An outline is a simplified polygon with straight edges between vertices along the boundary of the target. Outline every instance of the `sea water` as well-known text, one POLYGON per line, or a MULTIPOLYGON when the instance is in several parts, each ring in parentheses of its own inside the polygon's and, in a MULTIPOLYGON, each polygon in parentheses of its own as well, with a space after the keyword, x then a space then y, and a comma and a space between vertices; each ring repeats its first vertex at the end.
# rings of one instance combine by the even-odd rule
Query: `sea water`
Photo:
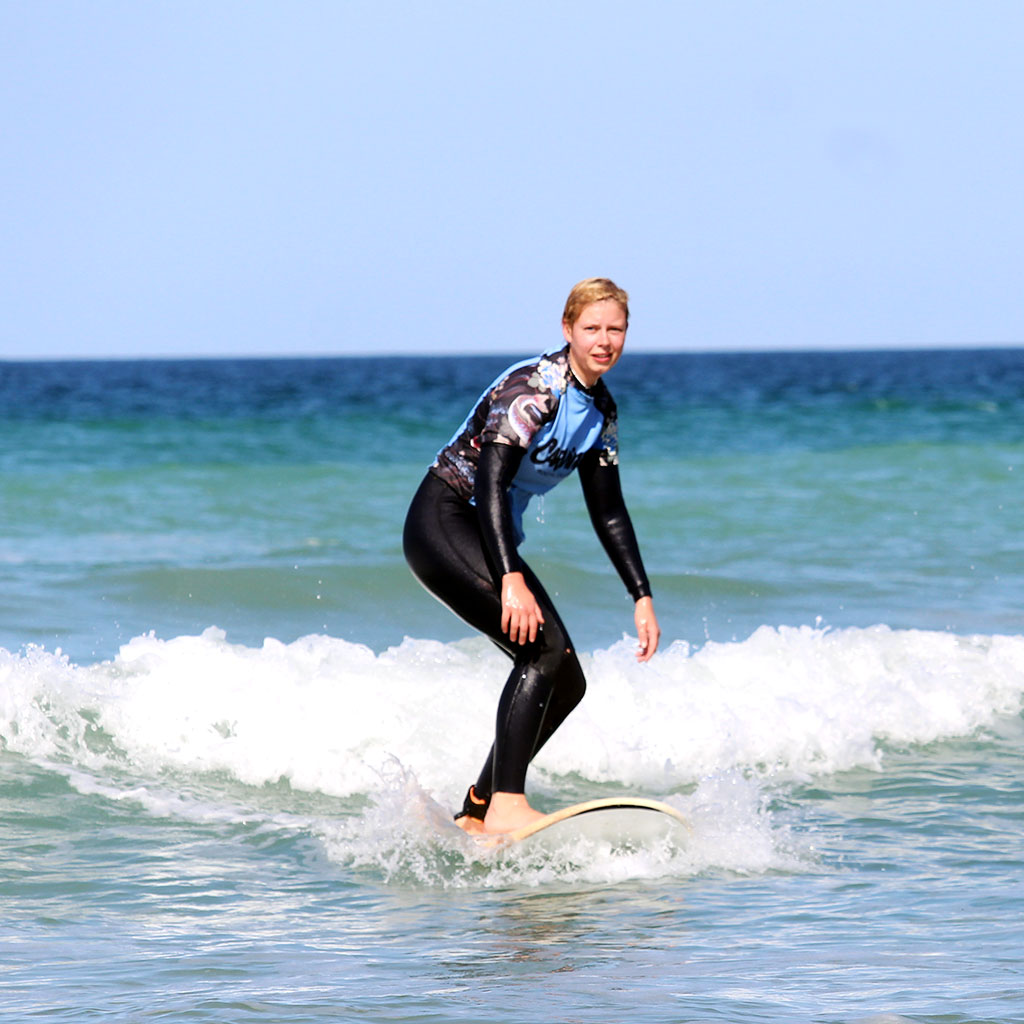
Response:
POLYGON ((636 663, 631 607, 591 530, 572 479, 528 511, 524 554, 552 592, 581 653, 588 696, 535 762, 528 790, 543 810, 602 795, 638 794, 672 802, 692 824, 687 841, 636 848, 567 840, 561 849, 483 849, 449 823, 484 755, 507 663, 415 584, 400 555, 404 508, 431 458, 509 357, 0 364, 0 1003, 4 1021, 391 1022, 987 1022, 1024 1022, 1024 530, 1024 350, 847 354, 627 355, 607 379, 620 407, 622 477, 655 592, 664 646, 648 665, 636 663))

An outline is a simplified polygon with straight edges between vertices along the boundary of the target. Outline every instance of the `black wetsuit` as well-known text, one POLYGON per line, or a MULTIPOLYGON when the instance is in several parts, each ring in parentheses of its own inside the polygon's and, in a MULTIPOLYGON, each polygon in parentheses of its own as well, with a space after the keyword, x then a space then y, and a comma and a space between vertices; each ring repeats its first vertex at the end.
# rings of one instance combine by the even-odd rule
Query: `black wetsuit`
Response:
POLYGON ((615 406, 602 381, 586 390, 570 371, 567 349, 513 366, 486 390, 461 428, 439 454, 414 497, 404 527, 404 551, 414 575, 433 594, 469 624, 487 636, 513 659, 514 666, 499 700, 494 743, 474 788, 478 797, 487 800, 493 792, 523 793, 528 763, 580 701, 587 686, 571 640, 544 587, 516 551, 522 536, 522 512, 531 495, 544 492, 576 468, 592 523, 634 601, 651 593, 619 482, 615 406), (501 631, 501 576, 521 571, 545 618, 536 640, 521 646, 501 631))

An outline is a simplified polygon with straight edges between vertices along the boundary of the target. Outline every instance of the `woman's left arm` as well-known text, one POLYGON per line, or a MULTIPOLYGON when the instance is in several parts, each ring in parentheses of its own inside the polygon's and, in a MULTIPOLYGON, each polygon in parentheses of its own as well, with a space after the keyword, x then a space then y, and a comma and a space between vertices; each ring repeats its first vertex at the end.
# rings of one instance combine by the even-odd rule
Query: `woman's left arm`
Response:
POLYGON ((591 450, 579 462, 579 473, 590 518, 597 534, 627 589, 635 601, 635 622, 639 641, 638 660, 648 661, 657 649, 660 636, 660 630, 654 610, 649 582, 643 564, 634 530, 624 500, 617 466, 611 465, 601 466, 597 450, 591 450))

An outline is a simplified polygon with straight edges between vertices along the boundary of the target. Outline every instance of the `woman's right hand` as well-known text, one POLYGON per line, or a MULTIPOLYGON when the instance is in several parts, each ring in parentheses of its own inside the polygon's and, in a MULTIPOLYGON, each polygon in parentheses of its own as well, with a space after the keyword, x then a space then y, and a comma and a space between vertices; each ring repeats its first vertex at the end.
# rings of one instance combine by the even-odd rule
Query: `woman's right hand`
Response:
POLYGON ((502 590, 501 599, 502 609, 501 630, 508 634, 510 640, 521 645, 535 641, 540 627, 544 622, 543 614, 532 592, 527 585, 522 572, 511 572, 502 576, 502 590))

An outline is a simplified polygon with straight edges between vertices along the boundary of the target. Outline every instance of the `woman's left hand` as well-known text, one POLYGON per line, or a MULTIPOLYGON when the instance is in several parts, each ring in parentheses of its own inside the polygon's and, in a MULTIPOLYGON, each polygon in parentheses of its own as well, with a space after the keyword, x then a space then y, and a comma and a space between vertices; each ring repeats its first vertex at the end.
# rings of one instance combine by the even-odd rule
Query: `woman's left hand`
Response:
POLYGON ((657 650, 661 631, 654 611, 653 600, 648 596, 637 600, 635 607, 635 622, 639 644, 636 656, 638 661, 645 662, 649 660, 657 650))

